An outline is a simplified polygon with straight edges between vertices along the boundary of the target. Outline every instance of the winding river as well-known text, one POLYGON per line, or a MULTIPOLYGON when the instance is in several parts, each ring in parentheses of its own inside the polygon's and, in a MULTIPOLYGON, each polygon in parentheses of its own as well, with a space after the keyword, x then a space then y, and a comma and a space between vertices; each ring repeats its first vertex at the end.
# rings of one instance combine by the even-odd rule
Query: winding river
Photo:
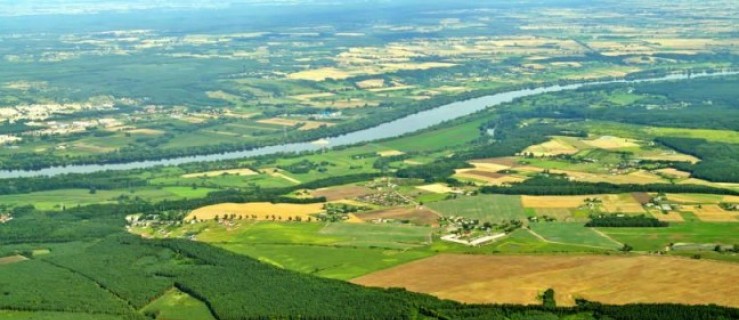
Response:
POLYGON ((739 72, 718 72, 716 73, 704 73, 688 75, 684 74, 675 74, 661 77, 635 80, 620 80, 580 83, 565 85, 557 85, 532 89, 524 89, 496 94, 452 103, 414 114, 369 128, 326 139, 328 145, 311 142, 293 143, 263 147, 248 150, 205 155, 189 156, 168 159, 110 164, 95 164, 52 167, 36 170, 6 170, 0 171, 0 179, 40 176, 52 176, 71 173, 90 173, 109 170, 124 170, 175 165, 197 162, 205 162, 252 157, 286 152, 290 153, 319 150, 325 147, 343 146, 395 137, 421 130, 495 106, 512 101, 518 98, 547 93, 578 89, 582 87, 606 84, 625 83, 638 83, 739 74, 739 72))

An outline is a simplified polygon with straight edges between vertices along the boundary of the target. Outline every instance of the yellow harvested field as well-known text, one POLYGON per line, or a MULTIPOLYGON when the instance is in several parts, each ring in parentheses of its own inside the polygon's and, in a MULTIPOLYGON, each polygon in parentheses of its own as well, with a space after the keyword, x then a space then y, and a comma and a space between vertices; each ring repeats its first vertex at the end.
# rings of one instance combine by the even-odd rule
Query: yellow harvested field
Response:
POLYGON ((129 133, 136 134, 155 135, 159 135, 164 134, 164 131, 152 129, 134 129, 126 131, 129 133))
POLYGON ((728 211, 724 210, 717 205, 693 205, 689 206, 683 206, 681 210, 693 212, 700 220, 708 222, 739 222, 739 212, 733 211, 728 211))
POLYGON ((11 255, 13 256, 1 257, 0 258, 0 265, 10 264, 28 260, 27 258, 21 255, 11 255))
POLYGON ((739 196, 737 196, 727 195, 723 197, 722 201, 730 203, 739 203, 739 196))
POLYGON ((405 154, 406 153, 401 151, 395 150, 388 150, 384 151, 377 152, 377 154, 381 157, 386 157, 397 156, 405 154))
POLYGON ((607 304, 655 303, 710 304, 739 307, 739 286, 726 284, 739 283, 739 264, 714 261, 652 256, 520 256, 440 254, 433 257, 412 262, 353 279, 353 283, 376 287, 402 287, 412 291, 430 294, 441 298, 472 303, 540 304, 537 296, 548 288, 554 289, 557 305, 572 306, 578 297, 607 304))
POLYGON ((383 79, 367 79, 369 80, 360 81, 355 83, 356 86, 361 89, 366 89, 383 88, 385 84, 385 80, 383 79))
POLYGON ((619 194, 617 195, 601 195, 597 196, 602 200, 602 206, 605 211, 613 213, 644 213, 645 211, 642 205, 630 194, 619 194))
POLYGON ((192 211, 187 216, 184 220, 190 220, 194 218, 201 220, 210 220, 217 216, 222 217, 225 215, 247 216, 256 215, 258 220, 270 220, 266 216, 282 217, 283 221, 290 217, 294 218, 299 217, 306 219, 311 215, 320 213, 324 211, 322 203, 306 204, 293 204, 260 202, 258 203, 246 203, 242 204, 232 203, 226 203, 202 207, 192 211))
POLYGON ((347 215, 348 219, 346 220, 344 220, 344 222, 351 223, 365 223, 365 221, 361 219, 354 214, 351 214, 351 213, 347 215))
POLYGON ((265 119, 257 121, 258 123, 274 125, 278 125, 292 127, 297 125, 302 124, 299 130, 309 130, 316 129, 322 126, 331 126, 335 125, 334 123, 313 121, 307 120, 297 120, 278 118, 272 118, 268 119, 265 119))
POLYGON ((554 139, 538 145, 531 146, 525 149, 522 153, 530 153, 536 156, 550 156, 564 154, 573 154, 578 152, 577 148, 559 139, 554 139))
POLYGON ((614 149, 640 146, 635 140, 622 138, 610 136, 603 136, 598 138, 589 140, 582 140, 582 142, 588 145, 596 148, 607 149, 614 149))
POLYGON ((469 163, 474 166, 477 169, 484 170, 492 172, 496 172, 504 170, 509 169, 512 167, 510 166, 496 163, 486 162, 479 162, 474 161, 469 163))
POLYGON ((445 185, 440 183, 435 183, 437 184, 432 184, 420 186, 418 186, 415 188, 422 190, 434 193, 450 193, 454 191, 455 190, 445 185))
POLYGON ((599 197, 598 195, 590 196, 533 196, 523 195, 521 198, 523 206, 529 208, 576 208, 584 204, 586 199, 590 198, 590 199, 599 197))
POLYGON ((539 209, 550 208, 574 209, 586 204, 585 200, 597 198, 601 200, 603 209, 609 212, 641 213, 645 212, 640 203, 630 194, 602 194, 600 195, 564 196, 531 196, 525 195, 521 196, 522 205, 527 208, 537 208, 539 209))
POLYGON ((680 178, 688 178, 691 176, 690 172, 687 172, 679 170, 672 168, 667 168, 663 169, 655 170, 655 172, 662 174, 669 177, 680 178))
MULTIPOLYGON (((579 171, 555 170, 550 170, 551 173, 564 174, 577 181, 590 182, 605 182, 617 184, 641 184, 662 183, 666 182, 663 178, 656 174, 647 171, 641 170, 634 171, 627 174, 618 174, 596 173, 583 172, 579 171)), ((521 170, 519 167, 517 170, 521 170)))
POLYGON ((321 81, 328 79, 342 80, 350 77, 364 75, 374 75, 404 70, 426 70, 436 68, 444 68, 456 66, 457 64, 436 62, 420 62, 416 63, 412 62, 388 63, 373 64, 369 61, 360 60, 362 61, 350 61, 357 62, 340 68, 334 67, 328 67, 306 70, 297 72, 287 75, 288 79, 300 80, 321 81))
POLYGON ((656 155, 647 155, 639 156, 638 159, 648 160, 665 161, 670 161, 685 162, 696 163, 701 160, 691 155, 682 154, 674 152, 665 153, 656 155))
POLYGON ((480 181, 484 182, 489 185, 507 185, 512 183, 524 181, 525 179, 519 177, 503 174, 483 170, 471 169, 460 169, 456 171, 455 176, 463 178, 471 179, 480 181))
POLYGON ((252 170, 247 168, 241 169, 221 170, 204 172, 194 173, 182 175, 182 178, 190 178, 209 177, 213 177, 220 176, 225 174, 232 175, 248 176, 253 175, 258 175, 258 173, 252 170))
POLYGON ((352 74, 345 71, 340 70, 334 67, 327 67, 323 68, 301 71, 287 75, 288 79, 300 80, 323 81, 330 78, 337 80, 342 80, 348 78, 352 76, 352 74))

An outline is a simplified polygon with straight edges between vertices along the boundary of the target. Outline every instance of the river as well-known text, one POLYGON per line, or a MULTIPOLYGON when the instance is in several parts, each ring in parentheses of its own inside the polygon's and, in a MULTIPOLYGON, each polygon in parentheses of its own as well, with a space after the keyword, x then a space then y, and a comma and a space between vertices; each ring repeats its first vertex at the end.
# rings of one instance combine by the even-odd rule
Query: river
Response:
POLYGON ((547 93, 577 89, 586 86, 621 83, 635 83, 652 82, 739 74, 739 72, 718 72, 716 73, 704 73, 688 75, 684 74, 674 74, 662 77, 633 80, 618 80, 580 83, 565 85, 557 85, 532 89, 524 89, 506 92, 455 102, 407 116, 366 129, 357 131, 334 137, 326 138, 328 145, 311 142, 293 143, 257 148, 248 150, 205 155, 189 156, 167 159, 147 161, 140 161, 125 163, 74 165, 46 168, 38 170, 6 170, 0 171, 0 179, 40 176, 52 176, 71 173, 90 173, 109 170, 125 170, 175 165, 198 162, 209 162, 232 159, 245 158, 286 152, 291 153, 310 151, 315 151, 325 148, 343 146, 395 137, 421 130, 495 106, 512 101, 518 98, 547 93))

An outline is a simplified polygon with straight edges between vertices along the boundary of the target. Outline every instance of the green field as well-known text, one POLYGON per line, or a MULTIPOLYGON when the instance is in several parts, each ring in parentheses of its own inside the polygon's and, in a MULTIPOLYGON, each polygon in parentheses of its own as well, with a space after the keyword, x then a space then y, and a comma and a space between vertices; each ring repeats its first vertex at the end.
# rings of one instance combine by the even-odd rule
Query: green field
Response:
POLYGON ((671 223, 669 227, 663 228, 597 228, 617 241, 633 246, 635 250, 652 250, 650 251, 662 250, 671 243, 718 243, 730 245, 739 243, 739 223, 719 223, 697 222, 687 222, 683 223, 671 223))
POLYGON ((335 244, 342 245, 361 246, 404 249, 421 245, 429 241, 432 229, 427 227, 419 227, 406 225, 386 224, 361 224, 339 223, 332 223, 321 229, 320 234, 343 238, 343 240, 335 244))
POLYGON ((152 302, 140 311, 146 315, 155 315, 155 319, 160 320, 211 320, 215 319, 206 305, 206 304, 176 289, 172 289, 157 299, 152 302))
POLYGON ((447 217, 452 216, 458 216, 492 222, 496 221, 512 219, 520 219, 528 217, 521 203, 519 196, 496 195, 480 195, 476 196, 460 196, 456 199, 430 203, 427 206, 447 217))
POLYGON ((206 188, 174 187, 156 188, 138 188, 127 190, 120 189, 110 190, 97 190, 93 193, 87 189, 67 189, 12 195, 0 195, 0 203, 14 206, 30 204, 34 205, 37 209, 46 210, 59 210, 65 207, 103 203, 114 203, 122 196, 130 198, 139 197, 151 201, 171 200, 185 198, 199 198, 203 197, 215 189, 206 188))
POLYGON ((668 136, 677 136, 681 137, 705 139, 710 141, 739 144, 739 135, 738 131, 728 130, 699 129, 668 127, 653 127, 641 125, 630 124, 602 121, 587 121, 589 122, 578 123, 577 126, 584 128, 589 132, 599 135, 613 135, 621 137, 641 139, 668 136))
POLYGON ((608 249, 618 249, 622 245, 599 234, 590 228, 584 227, 582 223, 545 222, 531 223, 530 227, 533 231, 549 241, 560 243, 587 246, 608 249))
POLYGON ((430 252, 423 251, 386 249, 348 246, 293 245, 267 244, 224 244, 218 246, 237 253, 244 254, 281 268, 307 273, 323 277, 346 280, 379 270, 429 256, 430 252))
POLYGON ((239 226, 230 230, 212 222, 203 224, 191 225, 179 229, 174 236, 190 233, 197 233, 197 240, 212 244, 234 252, 247 255, 282 268, 337 279, 348 279, 430 255, 430 251, 413 249, 422 247, 430 238, 431 228, 389 224, 307 223, 255 222, 241 222, 239 226))

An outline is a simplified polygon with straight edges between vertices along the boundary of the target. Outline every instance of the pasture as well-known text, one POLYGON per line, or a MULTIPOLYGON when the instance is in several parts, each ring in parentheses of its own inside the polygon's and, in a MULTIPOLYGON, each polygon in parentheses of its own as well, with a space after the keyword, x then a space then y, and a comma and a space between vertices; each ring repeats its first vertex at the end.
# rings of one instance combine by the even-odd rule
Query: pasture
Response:
POLYGON ((413 262, 353 279, 353 283, 378 287, 403 287, 411 291, 431 294, 437 297, 471 303, 539 304, 538 295, 548 288, 554 288, 557 305, 574 306, 574 298, 580 298, 610 304, 649 303, 714 304, 739 307, 739 287, 726 284, 739 282, 739 265, 721 262, 667 257, 638 256, 501 256, 463 255, 441 254, 433 257, 413 262))
POLYGON ((503 220, 516 219, 523 219, 527 217, 526 213, 521 203, 521 199, 519 196, 497 195, 480 195, 476 196, 460 196, 455 199, 436 202, 426 204, 429 208, 441 214, 446 217, 454 216, 458 216, 492 222, 503 220))

